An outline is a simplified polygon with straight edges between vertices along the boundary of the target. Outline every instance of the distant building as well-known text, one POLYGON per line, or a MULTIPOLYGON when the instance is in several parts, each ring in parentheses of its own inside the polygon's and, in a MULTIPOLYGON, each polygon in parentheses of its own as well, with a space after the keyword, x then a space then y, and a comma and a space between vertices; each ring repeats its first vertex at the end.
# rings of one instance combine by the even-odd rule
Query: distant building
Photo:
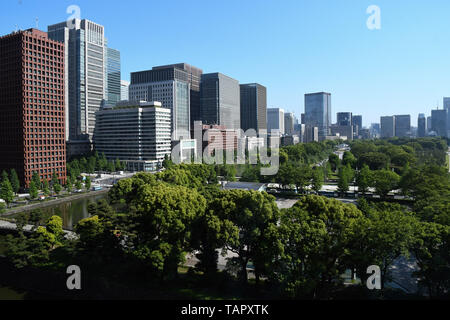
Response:
POLYGON ((375 138, 376 138, 380 137, 381 133, 381 128, 379 123, 372 123, 370 128, 371 132, 371 136, 375 138))
POLYGON ((362 123, 362 115, 353 115, 352 118, 352 123, 353 127, 354 135, 355 138, 359 137, 359 130, 361 130, 363 128, 362 123))
POLYGON ((203 71, 199 68, 190 65, 186 63, 178 63, 174 64, 154 67, 153 70, 161 70, 169 68, 177 68, 186 72, 187 76, 184 80, 188 82, 190 86, 190 105, 189 109, 190 113, 190 127, 192 128, 195 121, 201 121, 201 105, 200 88, 201 78, 203 71))
POLYGON ((121 57, 119 51, 111 48, 107 48, 106 67, 106 103, 109 105, 114 105, 121 100, 121 57))
POLYGON ((127 169, 131 171, 153 171, 160 167, 165 157, 171 155, 171 110, 168 108, 164 108, 160 102, 142 102, 124 101, 113 107, 107 107, 97 112, 97 125, 94 137, 95 149, 100 153, 104 153, 107 159, 113 160, 118 159, 127 163, 127 169))
POLYGON ((338 135, 342 137, 346 136, 347 140, 353 140, 353 126, 351 125, 342 126, 340 125, 333 125, 329 128, 331 128, 331 135, 338 135))
POLYGON ((291 135, 294 133, 295 115, 292 113, 285 113, 284 116, 284 124, 285 134, 287 135, 291 135))
POLYGON ((448 131, 448 111, 445 109, 441 110, 432 110, 432 122, 431 126, 433 131, 435 132, 437 136, 443 137, 447 137, 448 131))
POLYGON ((272 131, 276 131, 281 135, 285 134, 284 122, 284 116, 285 112, 284 109, 278 108, 268 108, 267 111, 267 127, 268 133, 269 135, 272 131))
MULTIPOLYGON (((303 140, 304 143, 307 143, 315 141, 318 142, 319 140, 319 131, 318 127, 306 126, 305 127, 305 136, 303 140)), ((325 137, 324 138, 325 140, 325 137)))
POLYGON ((201 78, 201 120, 204 124, 225 126, 228 129, 240 129, 241 125, 240 94, 240 89, 239 82, 236 80, 220 73, 211 73, 207 74, 203 74, 201 78))
POLYGON ((353 124, 352 112, 338 112, 337 115, 337 126, 352 126, 353 124))
POLYGON ((172 140, 190 139, 190 86, 189 81, 190 77, 187 71, 174 66, 164 68, 156 67, 151 70, 136 72, 131 73, 131 83, 129 89, 129 96, 131 101, 158 101, 162 103, 162 106, 171 110, 172 140))
POLYGON ((121 101, 125 101, 129 100, 129 90, 130 82, 123 80, 121 80, 121 88, 120 99, 121 101))
POLYGON ((443 104, 444 105, 444 109, 447 110, 447 137, 450 138, 450 98, 445 96, 443 104))
POLYGON ((319 140, 323 139, 330 134, 331 118, 331 93, 320 92, 316 93, 305 94, 305 124, 310 127, 318 127, 319 140))
POLYGON ((301 122, 299 123, 304 124, 305 124, 305 113, 301 113, 301 122))
POLYGON ((249 129, 254 129, 256 132, 267 129, 267 88, 259 84, 253 83, 255 84, 244 84, 240 85, 240 109, 241 129, 246 132, 249 129))
MULTIPOLYGON (((205 151, 207 147, 211 155, 213 152, 222 151, 233 151, 237 150, 238 146, 239 140, 238 132, 234 129, 227 129, 226 126, 214 125, 202 125, 202 135, 203 139, 202 146, 205 151)), ((197 141, 197 143, 201 143, 197 141)))
POLYGON ((431 116, 428 116, 427 119, 427 133, 431 132, 432 130, 432 120, 431 116))
POLYGON ((300 141, 300 137, 297 135, 286 135, 281 138, 281 145, 285 146, 294 145, 298 144, 300 141))
POLYGON ((380 118, 381 130, 381 138, 387 138, 394 137, 395 135, 395 118, 392 116, 384 116, 380 118))
POLYGON ((420 137, 425 137, 427 134, 427 123, 426 119, 425 114, 421 113, 418 117, 418 125, 417 136, 420 137))
POLYGON ((411 116, 409 115, 396 115, 394 116, 395 124, 395 136, 398 137, 407 137, 411 136, 411 116))

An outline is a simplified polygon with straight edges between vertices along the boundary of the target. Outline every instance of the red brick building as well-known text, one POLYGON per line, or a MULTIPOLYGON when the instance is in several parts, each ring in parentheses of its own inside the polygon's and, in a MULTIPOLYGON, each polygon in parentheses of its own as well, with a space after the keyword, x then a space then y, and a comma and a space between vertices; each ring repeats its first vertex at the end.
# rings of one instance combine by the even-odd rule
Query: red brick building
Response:
POLYGON ((28 187, 33 172, 38 172, 42 180, 51 180, 54 171, 63 185, 66 180, 65 112, 64 107, 64 44, 48 38, 47 33, 34 29, 29 29, 0 37, 0 173, 3 169, 8 172, 13 168, 16 170, 23 186, 28 187))

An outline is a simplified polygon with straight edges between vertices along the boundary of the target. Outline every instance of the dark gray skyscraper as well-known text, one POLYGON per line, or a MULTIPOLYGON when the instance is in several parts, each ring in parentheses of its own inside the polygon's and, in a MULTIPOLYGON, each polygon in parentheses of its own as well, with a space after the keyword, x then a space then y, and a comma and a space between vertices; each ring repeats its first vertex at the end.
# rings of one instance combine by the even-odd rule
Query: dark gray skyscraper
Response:
POLYGON ((229 129, 239 129, 241 125, 240 116, 240 91, 239 82, 236 80, 220 73, 211 73, 207 74, 203 74, 201 82, 201 119, 203 123, 213 125, 213 124, 222 125, 229 129))
POLYGON ((350 112, 341 112, 337 113, 337 125, 340 126, 351 126, 352 124, 352 113, 350 112))
POLYGON ((318 93, 305 94, 305 125, 312 127, 318 127, 318 131, 319 139, 322 140, 330 134, 331 118, 331 93, 320 92, 318 93))
POLYGON ((249 129, 255 129, 256 131, 264 129, 267 129, 267 94, 266 87, 259 84, 254 83, 252 84, 244 84, 240 85, 240 99, 241 121, 241 128, 245 131, 249 129))
POLYGON ((354 134, 357 138, 359 136, 359 132, 362 128, 362 115, 353 115, 352 118, 352 122, 354 134))
POLYGON ((447 137, 448 131, 447 133, 448 127, 448 123, 447 125, 448 118, 448 114, 447 110, 443 109, 444 110, 432 110, 432 117, 431 115, 432 121, 432 126, 431 124, 432 129, 436 134, 437 136, 446 137, 447 137))
POLYGON ((393 116, 385 116, 380 118, 381 130, 381 138, 387 138, 394 137, 395 135, 395 120, 393 116))
POLYGON ((395 120, 395 136, 398 137, 407 137, 411 135, 411 116, 409 115, 396 115, 394 116, 395 120))
POLYGON ((427 123, 425 115, 422 113, 420 113, 418 119, 418 127, 417 136, 420 137, 425 137, 427 133, 427 123))

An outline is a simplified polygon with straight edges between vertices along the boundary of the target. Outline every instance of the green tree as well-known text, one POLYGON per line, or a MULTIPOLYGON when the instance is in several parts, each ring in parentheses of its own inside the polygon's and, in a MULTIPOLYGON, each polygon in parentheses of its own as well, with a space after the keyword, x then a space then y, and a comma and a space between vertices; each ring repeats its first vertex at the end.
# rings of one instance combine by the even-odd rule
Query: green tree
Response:
POLYGON ((324 176, 322 168, 318 167, 317 167, 313 170, 312 181, 312 188, 317 194, 320 191, 323 185, 324 180, 324 176))
POLYGON ((29 184, 29 190, 30 198, 32 199, 36 199, 38 195, 38 188, 37 188, 34 180, 31 180, 29 184))
POLYGON ((49 186, 47 179, 44 179, 43 183, 43 187, 42 190, 45 196, 46 194, 46 196, 50 195, 50 191, 49 186))
POLYGON ((13 189, 9 180, 10 179, 3 179, 2 183, 1 181, 0 194, 0 198, 4 200, 9 205, 14 199, 14 194, 13 189))
POLYGON ((66 188, 67 192, 71 193, 73 188, 73 185, 72 180, 70 176, 68 176, 66 180, 66 188))
POLYGON ((82 185, 80 181, 80 180, 77 179, 75 183, 75 186, 76 190, 80 190, 82 189, 82 185))
POLYGON ((339 156, 333 153, 329 155, 328 164, 329 162, 331 166, 331 170, 335 171, 334 172, 339 168, 340 162, 339 156))
POLYGON ((353 236, 356 224, 364 215, 353 205, 340 202, 336 200, 314 195, 310 195, 303 198, 291 208, 282 211, 278 236, 282 244, 283 251, 275 263, 277 272, 272 275, 272 280, 280 283, 282 288, 292 298, 327 298, 342 282, 341 275, 347 269, 346 258, 349 253, 347 249, 353 242, 353 236))
POLYGON ((346 166, 342 166, 339 168, 338 177, 338 192, 342 194, 342 195, 349 191, 349 176, 348 171, 346 166))
POLYGON ((86 176, 85 185, 86 190, 90 190, 91 186, 91 178, 88 176, 86 176))
POLYGON ((367 193, 368 189, 372 184, 371 172, 369 168, 365 163, 363 166, 356 176, 356 183, 358 187, 358 192, 362 193, 364 195, 367 193))
POLYGON ((20 189, 20 182, 17 173, 15 169, 11 169, 11 183, 14 193, 18 193, 20 189))
POLYGON ((32 176, 32 179, 34 182, 35 187, 39 190, 41 187, 41 182, 39 174, 36 172, 34 172, 32 176))
POLYGON ((379 195, 382 198, 386 198, 389 192, 397 188, 399 183, 400 179, 399 175, 392 171, 384 169, 385 170, 380 170, 372 172, 372 176, 373 186, 375 189, 375 193, 379 195))
POLYGON ((7 172, 3 170, 1 175, 1 179, 0 183, 1 182, 8 180, 9 182, 9 178, 7 172))

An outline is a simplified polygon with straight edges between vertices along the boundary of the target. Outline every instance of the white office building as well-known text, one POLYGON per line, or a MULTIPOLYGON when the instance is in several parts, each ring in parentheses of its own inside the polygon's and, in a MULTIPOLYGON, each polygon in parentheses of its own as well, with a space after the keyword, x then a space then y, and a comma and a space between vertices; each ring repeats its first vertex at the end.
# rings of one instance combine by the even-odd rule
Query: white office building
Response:
POLYGON ((285 134, 285 117, 284 115, 285 113, 284 109, 276 108, 268 108, 267 111, 267 130, 269 135, 272 131, 277 132, 282 135, 285 134))
POLYGON ((167 108, 163 108, 161 102, 135 102, 125 101, 119 103, 114 107, 106 107, 97 113, 97 122, 94 140, 96 150, 100 153, 104 153, 107 158, 113 160, 118 159, 127 163, 127 169, 131 171, 154 171, 160 167, 166 155, 170 158, 171 152, 171 110, 167 108))

